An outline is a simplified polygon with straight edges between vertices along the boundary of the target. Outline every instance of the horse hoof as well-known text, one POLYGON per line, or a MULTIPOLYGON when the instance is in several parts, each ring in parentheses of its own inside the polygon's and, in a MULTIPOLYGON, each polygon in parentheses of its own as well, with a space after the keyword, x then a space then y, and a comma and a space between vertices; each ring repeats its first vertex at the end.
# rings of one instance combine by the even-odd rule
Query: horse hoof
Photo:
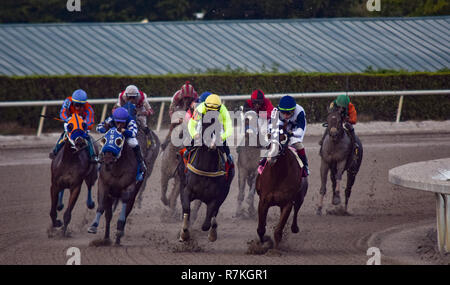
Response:
POLYGON ((186 241, 190 239, 189 231, 186 228, 185 230, 181 230, 183 231, 181 232, 179 241, 182 242, 186 241))
POLYGON ((321 216, 322 216, 322 207, 318 207, 316 213, 316 215, 321 216))
POLYGON ((209 232, 208 238, 210 242, 215 242, 217 239, 217 232, 216 228, 211 228, 211 230, 209 232))
POLYGON ((97 227, 95 226, 90 226, 88 229, 88 233, 95 234, 97 233, 97 227))
POLYGON ((93 203, 87 203, 88 210, 89 209, 94 209, 95 207, 95 202, 91 202, 93 203))
POLYGON ((334 198, 333 196, 332 204, 334 205, 338 205, 342 202, 341 201, 339 196, 335 196, 334 198))
POLYGON ((292 226, 291 229, 292 233, 298 233, 299 231, 299 230, 298 226, 292 226))
POLYGON ((60 220, 56 220, 56 221, 53 225, 53 227, 58 228, 62 226, 63 225, 61 221, 60 220))
POLYGON ((64 206, 64 204, 61 204, 57 206, 57 211, 59 211, 63 210, 64 206))

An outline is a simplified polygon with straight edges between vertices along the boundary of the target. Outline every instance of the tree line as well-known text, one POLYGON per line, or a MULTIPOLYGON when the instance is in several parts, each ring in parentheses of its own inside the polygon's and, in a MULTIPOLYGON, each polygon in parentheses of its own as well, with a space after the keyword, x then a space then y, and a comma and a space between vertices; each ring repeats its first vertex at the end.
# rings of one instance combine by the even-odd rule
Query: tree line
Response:
POLYGON ((402 17, 450 15, 450 1, 446 0, 378 0, 381 4, 381 10, 369 12, 366 7, 367 0, 230 0, 96 0, 0 0, 0 23, 38 23, 61 22, 126 22, 151 21, 219 20, 242 19, 282 19, 307 18, 358 17, 402 17), (69 12, 65 5, 69 2, 79 1, 81 11, 69 12))

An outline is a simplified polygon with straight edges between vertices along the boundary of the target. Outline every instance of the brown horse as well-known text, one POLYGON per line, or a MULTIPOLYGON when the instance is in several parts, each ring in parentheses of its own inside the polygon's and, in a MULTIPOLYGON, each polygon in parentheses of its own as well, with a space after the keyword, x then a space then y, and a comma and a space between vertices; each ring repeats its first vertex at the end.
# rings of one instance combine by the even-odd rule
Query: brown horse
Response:
POLYGON ((68 123, 67 132, 64 137, 66 141, 61 149, 51 163, 51 186, 50 190, 51 198, 51 207, 50 214, 53 228, 61 227, 63 225, 61 221, 57 219, 57 210, 62 210, 63 206, 62 201, 62 194, 65 189, 70 189, 70 194, 69 203, 64 215, 64 225, 62 231, 65 237, 67 229, 71 219, 71 214, 79 195, 83 181, 85 181, 88 188, 88 198, 87 205, 91 210, 95 205, 92 201, 91 194, 91 190, 96 181, 98 176, 97 171, 97 164, 89 162, 89 157, 86 138, 88 135, 86 132, 86 126, 82 124, 83 120, 79 115, 73 114, 68 123))
POLYGON ((141 188, 143 181, 136 181, 137 169, 138 164, 133 149, 125 142, 125 138, 117 130, 114 126, 106 133, 102 142, 102 157, 99 181, 98 186, 98 205, 96 217, 88 230, 89 233, 96 233, 100 218, 104 211, 106 220, 105 235, 102 244, 109 245, 110 227, 113 211, 113 204, 117 204, 119 198, 122 202, 122 207, 117 224, 116 241, 116 245, 120 244, 120 240, 124 233, 126 219, 132 210, 137 194, 141 188))
POLYGON ((288 144, 289 140, 287 136, 283 134, 280 137, 280 142, 274 138, 269 145, 270 151, 266 166, 261 174, 256 177, 256 190, 260 198, 258 208, 258 225, 257 232, 261 243, 264 243, 264 238, 267 216, 269 208, 273 206, 279 206, 281 211, 279 222, 274 231, 275 247, 277 249, 282 238, 283 229, 289 217, 292 207, 294 207, 294 215, 291 230, 294 233, 298 233, 299 229, 297 223, 297 215, 306 195, 308 186, 307 178, 302 176, 302 169, 297 161, 296 155, 289 149, 288 144))
POLYGON ((320 199, 316 214, 322 215, 323 200, 326 193, 326 187, 328 171, 331 170, 330 177, 331 178, 333 191, 332 204, 336 206, 340 205, 341 201, 340 196, 340 184, 344 171, 347 171, 347 185, 345 191, 345 205, 344 214, 348 214, 347 209, 352 187, 361 164, 363 155, 363 147, 359 139, 355 134, 355 143, 359 146, 356 148, 352 145, 350 137, 344 129, 343 124, 343 119, 338 109, 329 111, 327 119, 327 127, 326 134, 324 138, 320 154, 321 158, 321 178, 320 199))

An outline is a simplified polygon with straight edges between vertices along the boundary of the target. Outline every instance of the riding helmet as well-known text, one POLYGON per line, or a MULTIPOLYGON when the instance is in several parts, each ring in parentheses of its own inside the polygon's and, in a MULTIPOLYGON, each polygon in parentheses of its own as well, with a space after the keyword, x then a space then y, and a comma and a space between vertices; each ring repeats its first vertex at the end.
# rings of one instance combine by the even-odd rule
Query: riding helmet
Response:
POLYGON ((194 88, 190 83, 189 81, 185 81, 187 82, 182 86, 180 90, 181 92, 181 96, 182 98, 186 97, 190 97, 195 98, 198 96, 197 93, 194 88))
POLYGON ((78 89, 74 91, 72 95, 72 101, 78 103, 86 103, 87 99, 87 95, 85 91, 81 89, 78 89))
POLYGON ((342 107, 347 108, 350 102, 350 100, 349 96, 345 95, 339 95, 336 100, 336 105, 342 107))
POLYGON ((216 111, 220 109, 222 103, 220 97, 216 94, 212 94, 208 96, 205 101, 205 106, 207 110, 216 110, 216 111))
POLYGON ((278 109, 283 112, 287 112, 291 111, 295 109, 297 104, 294 98, 288 95, 287 95, 283 97, 282 97, 278 106, 278 109))
POLYGON ((133 97, 138 96, 139 92, 138 88, 134 85, 130 85, 126 87, 125 91, 125 95, 131 97, 133 97))
POLYGON ((205 102, 206 98, 213 93, 210 93, 212 92, 206 91, 202 93, 199 98, 200 102, 205 102))
POLYGON ((126 122, 128 118, 129 115, 127 110, 125 108, 121 107, 117 108, 116 108, 113 113, 113 117, 116 122, 126 122))

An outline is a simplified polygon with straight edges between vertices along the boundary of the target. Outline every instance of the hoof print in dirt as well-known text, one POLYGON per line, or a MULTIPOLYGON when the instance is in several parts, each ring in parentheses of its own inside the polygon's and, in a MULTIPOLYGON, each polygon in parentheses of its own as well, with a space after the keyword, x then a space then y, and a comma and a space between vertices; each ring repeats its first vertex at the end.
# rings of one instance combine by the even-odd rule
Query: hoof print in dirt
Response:
POLYGON ((266 254, 269 250, 273 248, 273 243, 272 239, 268 236, 264 236, 264 239, 263 237, 264 242, 262 244, 259 239, 256 240, 252 240, 248 242, 247 241, 248 247, 246 254, 252 254, 259 255, 266 254))
POLYGON ((195 240, 191 239, 190 240, 182 242, 180 242, 171 248, 172 252, 176 253, 187 252, 200 252, 205 251, 197 244, 199 243, 195 240))

